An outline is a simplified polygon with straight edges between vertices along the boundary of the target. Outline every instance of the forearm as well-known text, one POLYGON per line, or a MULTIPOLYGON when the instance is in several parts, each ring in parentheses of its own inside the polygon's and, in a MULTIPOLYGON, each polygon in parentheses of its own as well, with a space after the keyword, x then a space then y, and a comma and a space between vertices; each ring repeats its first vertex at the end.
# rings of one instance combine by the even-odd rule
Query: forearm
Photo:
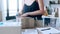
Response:
POLYGON ((29 11, 28 15, 40 15, 44 14, 44 11, 40 10, 36 10, 38 11, 30 12, 29 11))

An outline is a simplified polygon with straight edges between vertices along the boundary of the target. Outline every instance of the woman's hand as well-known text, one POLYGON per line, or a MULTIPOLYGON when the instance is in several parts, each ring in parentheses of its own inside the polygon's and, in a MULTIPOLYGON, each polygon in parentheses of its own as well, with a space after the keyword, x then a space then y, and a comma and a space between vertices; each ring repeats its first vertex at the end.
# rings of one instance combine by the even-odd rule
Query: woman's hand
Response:
POLYGON ((28 13, 24 13, 26 14, 22 14, 21 17, 27 17, 28 15, 28 13))

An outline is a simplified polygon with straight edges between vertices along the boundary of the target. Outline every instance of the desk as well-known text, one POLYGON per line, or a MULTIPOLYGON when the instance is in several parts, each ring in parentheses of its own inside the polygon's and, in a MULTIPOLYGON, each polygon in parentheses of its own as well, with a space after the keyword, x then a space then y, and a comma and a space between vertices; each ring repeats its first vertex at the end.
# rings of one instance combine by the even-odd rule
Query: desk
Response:
POLYGON ((0 22, 0 33, 3 34, 21 34, 21 27, 20 23, 16 22, 0 22))
MULTIPOLYGON (((33 33, 33 34, 44 34, 40 30, 45 28, 50 28, 50 27, 36 28, 36 29, 22 29, 22 34, 23 32, 27 32, 23 34, 28 34, 28 32, 26 30, 28 30, 30 33, 29 34, 32 34, 33 33), (36 32, 34 33, 34 31, 36 32), (36 31, 36 30, 38 30, 36 31), (32 31, 33 31, 33 32, 32 31)), ((53 31, 55 31, 57 34, 58 32, 60 32, 60 29, 57 28, 56 29, 51 27, 53 31, 49 31, 54 33, 53 31), (54 29, 54 30, 53 30, 54 29), (56 32, 57 31, 57 32, 56 32)), ((47 31, 47 32, 49 32, 47 31)))
POLYGON ((42 28, 37 28, 39 34, 52 34, 53 33, 58 34, 59 33, 60 34, 60 30, 54 29, 56 28, 49 27, 46 27, 42 28), (43 29, 47 29, 49 28, 51 29, 47 30, 42 31, 43 29))

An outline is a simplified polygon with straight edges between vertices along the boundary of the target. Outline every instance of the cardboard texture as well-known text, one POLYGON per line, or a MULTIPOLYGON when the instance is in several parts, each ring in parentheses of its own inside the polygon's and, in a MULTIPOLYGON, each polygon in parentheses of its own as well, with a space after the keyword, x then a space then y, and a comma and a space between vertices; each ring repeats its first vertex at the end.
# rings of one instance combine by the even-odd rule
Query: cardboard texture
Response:
POLYGON ((28 17, 24 17, 21 19, 22 25, 22 27, 23 29, 28 28, 34 28, 39 27, 43 27, 43 21, 41 20, 35 20, 32 18, 28 17))
POLYGON ((36 20, 37 27, 43 27, 43 20, 36 20))
POLYGON ((26 29, 29 28, 27 29, 31 28, 42 27, 43 27, 43 21, 41 20, 34 20, 34 18, 26 17, 22 17, 24 18, 21 18, 22 25, 22 29, 26 29))
POLYGON ((29 17, 23 17, 22 19, 21 17, 22 27, 23 29, 28 28, 34 28, 34 19, 29 17))

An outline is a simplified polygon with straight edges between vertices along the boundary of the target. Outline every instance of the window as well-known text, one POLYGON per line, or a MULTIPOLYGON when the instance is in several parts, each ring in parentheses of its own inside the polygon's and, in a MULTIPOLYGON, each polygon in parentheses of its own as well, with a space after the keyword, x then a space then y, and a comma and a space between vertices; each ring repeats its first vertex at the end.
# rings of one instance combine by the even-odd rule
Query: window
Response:
POLYGON ((15 16, 17 12, 17 0, 8 0, 8 4, 9 8, 8 6, 9 10, 9 16, 15 16))
POLYGON ((17 12, 20 11, 21 11, 22 7, 22 0, 4 0, 4 10, 6 14, 5 17, 6 15, 6 20, 15 19, 17 17, 15 17, 17 12))

